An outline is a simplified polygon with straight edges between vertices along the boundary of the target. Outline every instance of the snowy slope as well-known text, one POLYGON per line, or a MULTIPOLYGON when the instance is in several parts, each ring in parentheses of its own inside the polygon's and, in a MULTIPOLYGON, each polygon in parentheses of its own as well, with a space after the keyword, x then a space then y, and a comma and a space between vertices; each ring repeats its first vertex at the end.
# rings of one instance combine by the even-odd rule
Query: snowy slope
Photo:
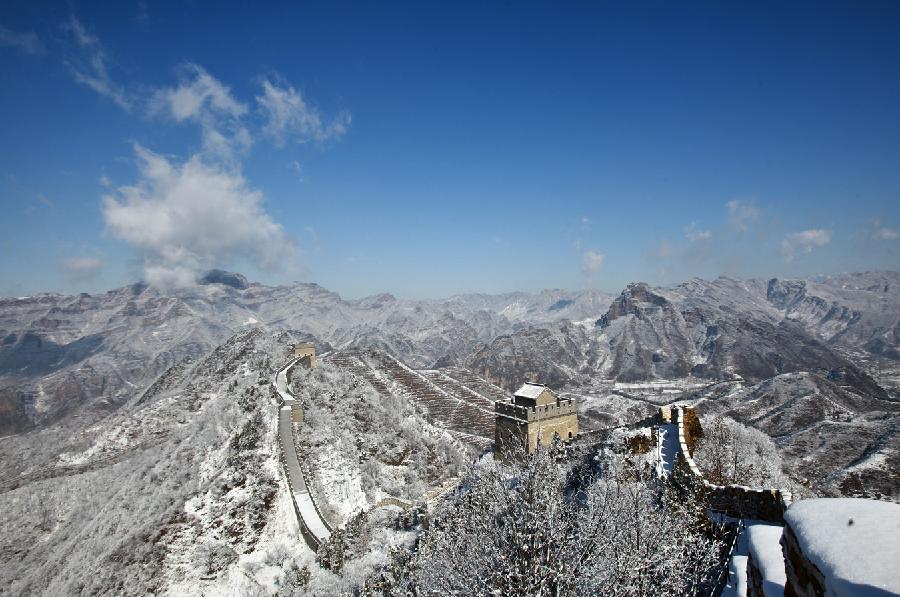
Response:
POLYGON ((849 275, 824 281, 735 280, 722 277, 712 281, 694 279, 672 288, 654 288, 642 283, 629 285, 593 322, 565 322, 551 326, 534 327, 499 337, 469 357, 467 366, 510 389, 532 374, 554 387, 595 377, 625 381, 683 378, 727 379, 737 377, 758 381, 789 371, 826 370, 845 377, 847 382, 866 394, 885 395, 852 355, 865 350, 888 356, 900 340, 894 333, 900 320, 900 274, 888 272, 849 275))
POLYGON ((165 293, 141 283, 96 295, 41 295, 19 299, 0 299, 0 436, 56 421, 70 412, 97 419, 135 396, 176 363, 199 356, 241 330, 256 327, 272 330, 302 330, 323 349, 356 347, 379 348, 417 367, 458 364, 478 347, 527 323, 541 324, 604 310, 609 302, 604 294, 591 291, 546 291, 538 294, 470 295, 441 300, 412 301, 382 295, 349 301, 312 283, 272 287, 232 280, 233 274, 219 272, 203 286, 165 293))

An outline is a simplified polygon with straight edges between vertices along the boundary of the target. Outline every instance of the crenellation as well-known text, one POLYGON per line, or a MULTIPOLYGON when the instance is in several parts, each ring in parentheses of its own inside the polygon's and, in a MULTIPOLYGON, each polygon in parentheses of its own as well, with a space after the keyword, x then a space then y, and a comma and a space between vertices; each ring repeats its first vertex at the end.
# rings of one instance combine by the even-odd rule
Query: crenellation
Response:
POLYGON ((317 364, 316 359, 316 353, 314 344, 311 342, 303 342, 295 345, 293 351, 294 357, 300 360, 306 367, 311 369, 315 368, 317 364))
POLYGON ((516 453, 530 454, 537 450, 539 445, 549 445, 555 436, 567 442, 578 435, 578 422, 575 404, 573 400, 558 397, 553 391, 543 385, 525 382, 512 399, 495 402, 495 444, 498 455, 502 458, 507 458, 516 453))

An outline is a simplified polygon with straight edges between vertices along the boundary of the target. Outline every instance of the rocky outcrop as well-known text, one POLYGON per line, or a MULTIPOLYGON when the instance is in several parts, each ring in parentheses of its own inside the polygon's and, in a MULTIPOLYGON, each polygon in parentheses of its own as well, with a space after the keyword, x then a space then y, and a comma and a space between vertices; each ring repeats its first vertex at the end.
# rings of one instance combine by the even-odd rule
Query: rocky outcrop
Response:
POLYGON ((249 283, 246 277, 240 274, 217 269, 213 269, 202 276, 197 282, 202 285, 219 284, 237 289, 245 289, 249 287, 249 283))
POLYGON ((566 323, 552 329, 530 328, 514 335, 501 336, 474 353, 466 362, 467 367, 485 379, 509 391, 513 391, 526 381, 541 383, 557 389, 579 375, 581 371, 590 373, 590 367, 584 365, 597 358, 586 331, 581 327, 566 323))
POLYGON ((485 346, 469 364, 476 367, 489 362, 491 372, 516 372, 520 380, 533 364, 542 364, 555 369, 556 377, 598 376, 623 382, 691 377, 723 381, 738 377, 752 381, 760 381, 786 372, 817 371, 833 377, 867 395, 885 397, 884 391, 819 332, 855 321, 854 309, 826 304, 821 297, 809 295, 807 281, 771 281, 767 285, 721 278, 712 282, 693 280, 672 289, 654 289, 643 283, 629 284, 593 326, 563 334, 547 333, 536 342, 536 330, 526 329, 510 336, 504 336, 485 346), (522 354, 529 349, 560 355, 551 362, 541 363, 543 356, 522 354), (800 313, 812 314, 813 307, 824 309, 820 316, 803 318, 800 313), (503 361, 514 356, 518 363, 526 362, 525 367, 503 361), (511 346, 523 349, 512 351, 511 346))
POLYGON ((596 322, 598 327, 603 328, 608 327, 611 322, 626 315, 632 315, 640 319, 646 319, 649 315, 654 314, 661 310, 672 309, 671 303, 664 297, 651 291, 647 283, 631 283, 625 289, 611 304, 607 312, 596 322))

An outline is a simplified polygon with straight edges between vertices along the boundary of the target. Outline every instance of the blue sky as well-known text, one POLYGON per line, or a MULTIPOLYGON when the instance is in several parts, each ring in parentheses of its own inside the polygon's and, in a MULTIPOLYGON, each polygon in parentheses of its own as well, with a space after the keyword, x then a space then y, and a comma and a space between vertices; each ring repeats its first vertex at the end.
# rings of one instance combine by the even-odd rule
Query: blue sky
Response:
POLYGON ((162 285, 186 284, 207 267, 226 267, 267 283, 315 281, 350 298, 385 291, 408 297, 439 297, 457 293, 592 287, 613 291, 636 279, 666 285, 694 276, 791 276, 900 266, 900 3, 611 4, 452 3, 283 5, 250 11, 245 4, 192 2, 48 3, 11 0, 0 7, 0 295, 104 290, 145 278, 162 285))

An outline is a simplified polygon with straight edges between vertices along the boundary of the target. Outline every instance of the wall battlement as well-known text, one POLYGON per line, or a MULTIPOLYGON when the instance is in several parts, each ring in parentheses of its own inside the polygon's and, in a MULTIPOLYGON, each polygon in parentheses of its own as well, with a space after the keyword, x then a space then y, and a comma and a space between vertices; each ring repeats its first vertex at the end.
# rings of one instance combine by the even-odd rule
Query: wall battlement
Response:
POLYGON ((316 367, 316 353, 314 344, 310 342, 304 342, 295 345, 293 351, 294 357, 298 359, 307 367, 311 369, 316 367))
POLYGON ((750 518, 783 524, 785 511, 794 499, 791 492, 777 488, 754 488, 738 485, 723 486, 710 483, 705 479, 696 463, 693 459, 689 447, 697 438, 691 436, 691 426, 685 423, 692 418, 697 418, 696 413, 692 407, 681 405, 671 405, 660 409, 660 418, 677 423, 679 436, 679 451, 691 473, 701 479, 705 487, 708 500, 712 509, 737 518, 750 518), (665 413, 662 409, 669 409, 665 413))
POLYGON ((569 399, 560 399, 557 404, 530 407, 518 405, 510 402, 501 401, 495 402, 495 413, 528 422, 543 420, 575 413, 575 405, 573 401, 569 399))
POLYGON ((500 400, 494 403, 495 421, 495 447, 497 455, 502 459, 534 453, 540 445, 548 446, 556 436, 564 441, 570 441, 578 435, 578 421, 575 403, 570 399, 561 399, 547 387, 526 382, 512 400, 500 400))

